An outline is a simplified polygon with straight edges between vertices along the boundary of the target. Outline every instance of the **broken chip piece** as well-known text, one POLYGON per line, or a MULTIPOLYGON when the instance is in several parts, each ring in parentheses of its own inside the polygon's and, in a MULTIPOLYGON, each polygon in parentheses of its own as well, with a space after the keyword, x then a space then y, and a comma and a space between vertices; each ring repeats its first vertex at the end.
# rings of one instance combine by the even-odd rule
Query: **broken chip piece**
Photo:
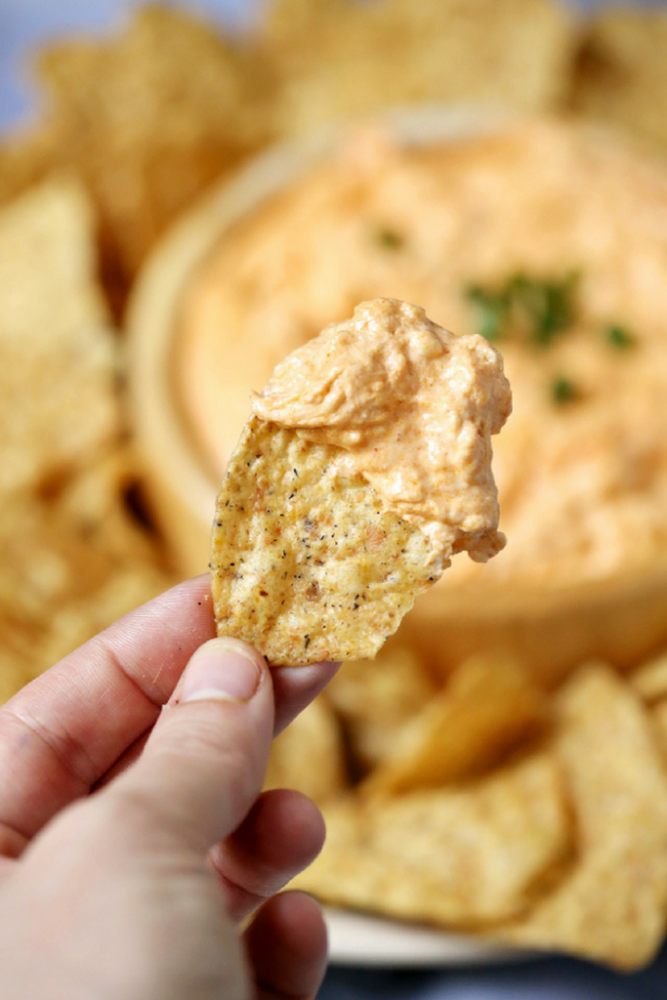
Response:
POLYGON ((513 747, 540 731, 547 717, 545 695, 531 683, 529 674, 520 663, 496 653, 488 656, 479 655, 463 662, 454 672, 448 682, 405 726, 395 739, 391 753, 371 774, 362 787, 367 795, 400 795, 421 788, 437 787, 472 777, 495 765, 513 747))
POLYGON ((543 883, 571 850, 571 830, 558 762, 551 753, 534 753, 471 783, 458 786, 416 790, 404 796, 367 803, 351 795, 324 806, 328 842, 315 862, 292 882, 292 887, 313 893, 328 904, 368 910, 405 920, 417 920, 443 927, 476 928, 525 912, 543 883))
POLYGON ((515 944, 573 953, 629 971, 647 964, 655 955, 663 940, 667 902, 667 778, 650 717, 633 691, 608 668, 594 664, 579 671, 558 694, 556 704, 556 753, 562 765, 573 808, 579 849, 565 877, 540 899, 525 919, 493 932, 502 940, 515 944))
POLYGON ((499 431, 511 410, 511 398, 500 355, 479 335, 457 337, 432 323, 421 308, 390 299, 377 299, 358 306, 351 320, 330 326, 279 364, 263 393, 254 398, 253 412, 230 462, 218 496, 212 543, 212 587, 218 634, 240 637, 260 650, 271 663, 290 665, 373 656, 412 606, 417 595, 438 578, 456 552, 467 551, 476 561, 486 561, 503 547, 496 490, 491 470, 490 435, 499 431))

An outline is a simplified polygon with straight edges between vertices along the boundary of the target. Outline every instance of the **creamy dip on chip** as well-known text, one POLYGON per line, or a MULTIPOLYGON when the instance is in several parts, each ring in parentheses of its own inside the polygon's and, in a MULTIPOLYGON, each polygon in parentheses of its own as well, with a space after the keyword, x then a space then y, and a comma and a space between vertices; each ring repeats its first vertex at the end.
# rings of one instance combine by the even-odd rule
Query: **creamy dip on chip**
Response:
POLYGON ((417 147, 384 140, 357 142, 300 178, 230 230, 195 275, 182 303, 179 372, 185 410, 216 481, 249 413, 248 386, 262 387, 281 358, 319 333, 325 323, 344 320, 360 301, 388 296, 420 304, 431 318, 460 334, 487 333, 501 352, 513 393, 513 416, 494 448, 494 469, 508 546, 485 568, 456 559, 441 586, 505 587, 508 582, 545 589, 643 574, 667 548, 667 177, 655 164, 607 137, 549 121, 533 121, 481 136, 417 147))
POLYGON ((492 474, 490 435, 499 432, 511 410, 511 395, 499 353, 480 335, 457 337, 430 321, 422 308, 391 299, 379 299, 359 304, 352 319, 329 327, 279 364, 262 394, 254 397, 253 410, 258 417, 297 430, 310 442, 339 446, 343 451, 328 469, 331 475, 351 477, 362 475, 398 514, 421 529, 431 544, 430 561, 438 572, 450 565, 450 555, 465 549, 474 561, 485 562, 504 546, 505 538, 497 531, 499 514, 496 489, 492 474))

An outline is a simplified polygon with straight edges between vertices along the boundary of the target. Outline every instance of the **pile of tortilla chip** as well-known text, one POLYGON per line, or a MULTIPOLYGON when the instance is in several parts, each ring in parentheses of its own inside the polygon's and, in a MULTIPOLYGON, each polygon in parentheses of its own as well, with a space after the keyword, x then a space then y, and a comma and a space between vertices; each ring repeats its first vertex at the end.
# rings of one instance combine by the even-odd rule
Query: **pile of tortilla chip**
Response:
POLYGON ((533 110, 563 111, 614 124, 664 150, 667 146, 665 68, 667 12, 616 8, 586 21, 558 0, 371 0, 270 0, 260 24, 244 34, 230 35, 179 7, 147 3, 104 37, 72 37, 49 44, 33 55, 32 68, 41 98, 37 123, 0 138, 0 205, 57 169, 70 171, 82 181, 94 204, 103 282, 115 312, 120 314, 138 270, 160 235, 211 183, 275 140, 321 127, 323 123, 370 115, 383 106, 423 101, 480 102, 533 110))
POLYGON ((296 787, 314 797, 323 810, 329 834, 322 854, 292 885, 309 891, 328 904, 473 934, 483 940, 574 954, 629 971, 649 963, 663 942, 667 919, 667 657, 647 665, 624 679, 602 664, 582 665, 555 694, 537 690, 520 664, 490 655, 467 660, 433 696, 434 681, 398 639, 390 640, 375 661, 345 664, 327 692, 276 742, 269 784, 296 787))
POLYGON ((104 37, 73 37, 48 44, 31 61, 41 98, 38 123, 0 139, 0 205, 55 170, 71 170, 86 187, 94 204, 103 280, 115 312, 120 312, 141 264, 167 225, 213 182, 274 140, 317 128, 328 121, 371 115, 382 106, 422 101, 484 102, 533 110, 568 111, 612 123, 665 149, 667 142, 664 77, 667 13, 617 7, 586 22, 557 0, 376 0, 271 0, 255 30, 230 36, 178 6, 146 5, 104 37))
POLYGON ((35 55, 34 67, 43 95, 43 124, 22 135, 10 136, 0 154, 0 202, 55 168, 77 174, 95 204, 103 275, 114 306, 123 300, 142 261, 167 224, 211 182, 270 138, 268 117, 261 110, 268 89, 263 62, 250 51, 239 52, 220 35, 198 19, 171 7, 149 6, 140 10, 114 38, 74 38, 54 43, 35 55))
MULTIPOLYGON (((115 618, 172 583, 169 557, 141 507, 141 469, 133 454, 124 412, 122 330, 114 330, 142 265, 166 228, 213 184, 275 140, 316 129, 330 121, 370 116, 383 105, 423 101, 489 102, 535 111, 562 112, 609 125, 663 153, 667 150, 667 12, 620 6, 584 19, 556 0, 270 0, 254 32, 232 35, 177 6, 146 5, 103 37, 72 37, 49 44, 31 58, 41 100, 32 124, 0 138, 0 701, 115 618)), ((661 944, 667 922, 667 658, 620 679, 604 666, 573 666, 572 675, 556 693, 536 690, 523 666, 495 652, 462 664, 443 687, 398 633, 373 661, 347 663, 330 689, 276 741, 266 784, 296 786, 323 804, 329 828, 329 846, 298 883, 330 903, 471 933, 516 945, 571 952, 628 970, 647 963, 661 944)))
POLYGON ((87 189, 95 207, 103 277, 115 311, 120 311, 140 266, 162 231, 212 182, 274 139, 317 127, 327 120, 372 112, 382 105, 413 100, 470 98, 515 103, 528 108, 554 107, 564 98, 578 34, 571 19, 555 0, 432 0, 416 5, 409 0, 387 0, 361 5, 354 0, 274 0, 254 34, 229 37, 191 13, 173 6, 146 5, 106 37, 74 37, 48 44, 31 59, 42 101, 37 124, 0 141, 0 205, 55 169, 75 172, 87 189))
POLYGON ((32 677, 130 609, 164 589, 170 580, 161 548, 135 515, 138 470, 129 450, 121 408, 119 340, 111 326, 104 297, 97 282, 94 207, 79 180, 63 175, 45 180, 0 209, 0 641, 0 700, 5 700, 32 677))

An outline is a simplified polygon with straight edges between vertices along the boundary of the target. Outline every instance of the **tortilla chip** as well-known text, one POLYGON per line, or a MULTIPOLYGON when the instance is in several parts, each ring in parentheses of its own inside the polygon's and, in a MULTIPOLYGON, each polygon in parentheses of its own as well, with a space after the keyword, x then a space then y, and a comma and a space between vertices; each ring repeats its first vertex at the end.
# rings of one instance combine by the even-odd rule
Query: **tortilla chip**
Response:
POLYGON ((218 495, 212 543, 212 588, 218 635, 233 635, 258 648, 274 666, 372 657, 432 579, 427 563, 429 548, 426 536, 388 509, 384 501, 362 477, 347 479, 329 477, 326 470, 340 449, 306 443, 296 432, 251 417, 231 458, 218 495))
POLYGON ((327 903, 370 910, 404 919, 420 920, 449 927, 472 927, 526 910, 541 879, 569 852, 571 831, 563 797, 560 770, 550 755, 536 755, 463 789, 418 791, 395 800, 361 804, 352 798, 324 809, 328 838, 321 856, 291 884, 313 893, 327 903))
POLYGON ((653 725, 653 729, 657 744, 665 762, 667 762, 667 698, 652 706, 650 713, 653 725))
POLYGON ((96 462, 62 485, 56 498, 58 509, 88 542, 130 567, 153 560, 159 563, 164 546, 162 539, 157 535, 144 508, 141 486, 141 469, 137 456, 124 444, 118 444, 100 456, 96 462))
POLYGON ((576 110, 587 117, 615 125, 662 152, 667 150, 667 12, 657 8, 651 9, 619 5, 599 12, 591 21, 588 38, 582 52, 574 83, 573 103, 576 110))
POLYGON ((155 597, 177 581, 157 564, 139 563, 122 567, 110 565, 106 578, 101 585, 83 598, 68 601, 53 612, 46 629, 40 638, 36 668, 37 673, 49 667, 126 614, 155 597))
POLYGON ((646 702, 650 704, 667 697, 667 653, 663 653, 655 659, 643 665, 628 676, 628 680, 635 692, 646 702))
POLYGON ((21 130, 11 134, 7 137, 0 135, 0 203, 0 207, 22 194, 30 187, 42 181, 53 168, 53 162, 59 139, 57 130, 52 123, 41 123, 39 127, 21 130))
POLYGON ((3 691, 7 697, 14 693, 18 677, 23 684, 130 610, 153 597, 176 582, 164 560, 161 548, 134 522, 111 471, 114 461, 111 456, 86 471, 87 487, 78 491, 76 481, 69 483, 61 496, 37 497, 22 494, 0 501, 0 656, 17 657, 25 667, 6 676, 3 691), (99 522, 92 515, 95 505, 90 503, 90 483, 98 477, 104 481, 108 492, 104 503, 105 519, 99 522))
POLYGON ((117 387, 117 345, 96 278, 93 211, 83 188, 70 178, 52 178, 0 210, 0 622, 4 623, 0 653, 8 662, 1 693, 6 699, 17 688, 134 606, 166 588, 172 581, 155 538, 135 519, 129 503, 137 475, 119 442, 122 431, 117 387))
POLYGON ((630 688, 609 669, 594 666, 577 674, 559 696, 557 750, 573 803, 578 837, 578 858, 557 888, 543 898, 525 920, 502 932, 500 937, 512 943, 569 952, 630 971, 649 963, 662 943, 667 915, 667 780, 648 714, 630 688))
POLYGON ((272 745, 264 787, 265 789, 282 788, 296 789, 319 804, 341 794, 347 786, 342 735, 339 724, 325 695, 320 695, 279 735, 272 745))
POLYGON ((51 478, 86 463, 118 433, 119 414, 115 388, 116 370, 115 342, 107 324, 106 310, 95 279, 95 260, 92 210, 84 191, 75 182, 63 179, 46 182, 0 211, 0 493, 38 487, 51 478))
POLYGON ((378 653, 375 659, 348 662, 327 687, 327 696, 342 720, 352 757, 361 773, 369 771, 384 761, 394 748, 404 729, 436 692, 436 685, 416 651, 399 638, 391 637, 378 653))
POLYGON ((80 599, 87 588, 95 589, 104 580, 106 571, 103 560, 88 552, 85 545, 75 544, 61 520, 47 516, 49 512, 40 504, 22 502, 19 510, 9 510, 4 506, 0 520, 0 656, 1 672, 0 697, 4 701, 13 696, 18 689, 51 664, 42 658, 42 647, 53 629, 54 617, 68 601, 80 599), (53 539, 49 535, 49 529, 54 531, 53 539))
POLYGON ((561 4, 548 0, 445 0, 386 0, 382 3, 359 4, 350 0, 322 0, 307 4, 299 0, 278 0, 268 8, 266 32, 269 56, 274 60, 282 86, 278 94, 278 126, 282 132, 300 132, 319 125, 324 120, 366 115, 383 106, 423 100, 478 100, 530 108, 554 107, 566 92, 578 35, 572 18, 561 4))
POLYGON ((546 697, 531 683, 527 672, 516 661, 488 654, 474 657, 461 665, 452 676, 447 686, 434 697, 404 730, 387 760, 364 782, 363 789, 366 794, 403 794, 419 788, 436 787, 469 777, 497 763, 501 755, 527 737, 536 734, 546 721, 546 697))
POLYGON ((12 614, 11 608, 6 606, 0 597, 0 704, 6 702, 19 690, 36 676, 35 643, 34 630, 12 614))
POLYGON ((12 505, 4 505, 0 519, 0 601, 5 608, 10 609, 16 620, 35 623, 41 630, 47 627, 50 616, 54 609, 68 602, 82 598, 102 584, 107 575, 106 559, 84 538, 78 537, 58 514, 43 502, 21 498, 12 505))
POLYGON ((67 165, 80 174, 99 210, 106 274, 127 286, 154 242, 169 222, 223 171, 229 168, 268 138, 262 108, 272 93, 266 80, 267 67, 247 45, 242 54, 201 18, 173 7, 155 4, 138 9, 118 35, 102 40, 75 38, 48 45, 37 58, 38 75, 46 90, 52 116, 60 131, 60 143, 54 160, 60 165, 67 165))

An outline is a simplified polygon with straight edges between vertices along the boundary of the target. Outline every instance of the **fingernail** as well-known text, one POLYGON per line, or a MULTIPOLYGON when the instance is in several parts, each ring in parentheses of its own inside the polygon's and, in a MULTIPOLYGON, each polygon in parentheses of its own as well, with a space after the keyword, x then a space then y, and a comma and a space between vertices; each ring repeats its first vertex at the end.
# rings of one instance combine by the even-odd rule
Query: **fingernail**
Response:
POLYGON ((257 690, 261 676, 261 671, 256 659, 243 644, 234 639, 221 638, 211 640, 198 649, 189 662, 184 675, 180 696, 180 702, 199 700, 232 700, 245 702, 251 699, 257 690))

